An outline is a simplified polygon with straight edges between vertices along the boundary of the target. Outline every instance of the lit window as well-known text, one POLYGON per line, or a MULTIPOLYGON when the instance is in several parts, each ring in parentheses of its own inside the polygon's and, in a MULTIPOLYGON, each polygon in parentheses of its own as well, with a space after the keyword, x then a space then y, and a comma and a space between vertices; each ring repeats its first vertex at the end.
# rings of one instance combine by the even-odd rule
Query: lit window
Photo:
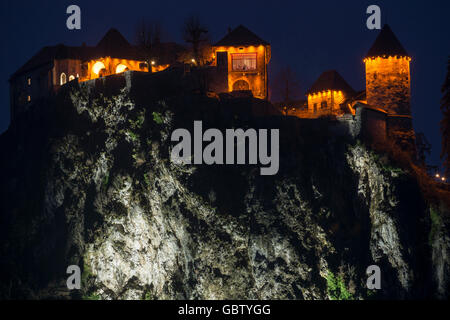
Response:
POLYGON ((117 74, 120 73, 124 72, 128 70, 127 66, 123 65, 124 64, 119 64, 118 66, 117 64, 116 71, 117 74))
POLYGON ((69 76, 69 81, 71 81, 75 79, 76 78, 72 75, 69 76))
POLYGON ((60 84, 61 86, 65 84, 66 84, 67 80, 67 77, 65 73, 61 73, 60 78, 60 84))
POLYGON ((232 70, 235 71, 241 71, 256 70, 257 66, 257 53, 242 53, 237 54, 232 54, 232 70))
POLYGON ((31 78, 28 78, 27 80, 28 86, 31 86, 31 78))
POLYGON ((106 68, 103 62, 99 61, 97 62, 93 65, 92 70, 96 75, 100 75, 99 74, 102 69, 106 69, 106 68))
POLYGON ((27 101, 30 102, 31 102, 31 97, 29 94, 27 97, 27 101))

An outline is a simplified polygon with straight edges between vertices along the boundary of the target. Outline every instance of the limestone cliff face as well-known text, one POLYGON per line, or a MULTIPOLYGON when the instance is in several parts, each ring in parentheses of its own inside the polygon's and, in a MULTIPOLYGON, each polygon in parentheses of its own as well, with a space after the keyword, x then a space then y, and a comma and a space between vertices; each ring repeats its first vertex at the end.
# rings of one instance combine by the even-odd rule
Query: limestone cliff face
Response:
POLYGON ((250 99, 223 101, 196 94, 163 75, 139 78, 126 72, 126 76, 66 86, 54 101, 46 102, 39 112, 31 113, 12 126, 1 138, 1 297, 7 298, 188 299, 240 299, 419 298, 448 297, 449 240, 442 208, 435 210, 440 220, 431 233, 430 209, 425 203, 415 180, 407 173, 392 166, 388 160, 359 143, 335 139, 327 133, 326 123, 279 117, 251 117, 247 112, 256 102, 250 99), (204 128, 280 128, 280 172, 274 176, 260 176, 257 166, 190 166, 176 165, 170 162, 170 135, 175 128, 192 128, 194 120, 203 120, 204 128), (65 286, 67 265, 79 265, 83 271, 82 290, 69 292, 65 286), (366 289, 366 267, 376 264, 382 269, 382 289, 376 292, 366 289))

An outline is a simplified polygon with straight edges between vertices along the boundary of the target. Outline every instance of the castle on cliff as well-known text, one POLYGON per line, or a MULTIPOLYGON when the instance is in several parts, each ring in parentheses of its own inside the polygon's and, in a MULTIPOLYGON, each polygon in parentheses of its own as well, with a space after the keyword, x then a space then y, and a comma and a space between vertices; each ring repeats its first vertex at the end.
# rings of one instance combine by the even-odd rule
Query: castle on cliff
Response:
MULTIPOLYGON (((176 67, 184 68, 185 72, 200 72, 206 80, 206 90, 216 96, 225 95, 242 97, 248 96, 267 101, 269 97, 268 65, 271 58, 271 45, 246 28, 241 25, 230 31, 220 40, 211 47, 204 64, 198 65, 193 58, 182 54, 183 47, 172 43, 159 44, 158 54, 151 59, 130 43, 116 29, 111 29, 95 47, 82 46, 72 47, 61 45, 43 48, 23 66, 10 77, 11 121, 34 104, 38 100, 56 92, 60 87, 71 81, 89 81, 128 71, 152 73, 168 71, 176 67)), ((364 59, 366 74, 366 90, 357 92, 349 85, 338 72, 333 70, 324 72, 307 91, 307 100, 296 105, 281 105, 279 113, 304 119, 330 118, 330 127, 337 132, 382 143, 388 139, 393 140, 403 148, 414 152, 415 136, 412 124, 410 101, 410 57, 388 25, 385 25, 364 59)))
POLYGON ((366 82, 366 89, 357 93, 336 70, 324 71, 307 91, 307 100, 301 102, 296 105, 280 105, 284 114, 308 119, 321 118, 333 118, 339 129, 347 127, 345 131, 354 136, 358 135, 367 140, 382 143, 388 139, 394 142, 404 150, 415 153, 415 134, 413 128, 410 103, 411 93, 410 57, 389 26, 385 25, 380 32, 372 46, 364 58, 366 82))

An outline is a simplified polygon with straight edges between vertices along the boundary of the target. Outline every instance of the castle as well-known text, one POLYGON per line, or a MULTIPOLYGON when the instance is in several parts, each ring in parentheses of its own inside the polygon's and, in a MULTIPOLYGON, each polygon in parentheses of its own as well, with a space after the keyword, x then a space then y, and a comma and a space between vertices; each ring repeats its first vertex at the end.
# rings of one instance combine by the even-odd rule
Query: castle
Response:
POLYGON ((326 117, 334 119, 339 128, 346 127, 348 133, 354 136, 361 136, 365 139, 381 143, 389 139, 397 144, 405 150, 415 153, 415 134, 413 129, 410 102, 411 93, 410 66, 411 58, 401 44, 388 25, 385 25, 377 37, 374 43, 364 58, 366 81, 366 90, 358 92, 351 87, 337 71, 333 70, 324 72, 307 91, 307 100, 301 102, 294 106, 282 105, 283 114, 310 119, 326 117))
MULTIPOLYGON (((128 71, 153 72, 160 72, 180 63, 195 64, 194 59, 184 57, 184 61, 180 61, 184 47, 173 43, 160 43, 154 52, 158 53, 148 62, 148 55, 137 47, 132 45, 115 29, 110 29, 95 47, 84 46, 74 47, 60 45, 45 47, 14 73, 10 78, 10 107, 11 121, 34 104, 38 100, 55 93, 60 87, 73 80, 81 82, 128 71)), ((217 93, 248 90, 257 98, 268 99, 268 75, 267 66, 270 60, 270 45, 243 26, 240 26, 230 32, 212 47, 211 57, 207 57, 209 69, 213 68, 213 78, 210 82, 211 89, 217 93)))
MULTIPOLYGON (((283 105, 280 110, 286 115, 309 119, 322 118, 331 118, 330 126, 338 132, 379 142, 391 138, 404 149, 414 150, 415 135, 413 130, 410 106, 410 63, 411 59, 388 25, 385 25, 364 59, 366 74, 366 89, 357 93, 336 70, 324 72, 307 91, 307 100, 295 106, 283 105)), ((28 108, 37 100, 55 92, 69 81, 87 81, 127 71, 158 72, 175 67, 174 65, 195 66, 194 59, 182 62, 176 54, 167 60, 168 52, 175 52, 176 48, 173 44, 165 51, 152 61, 136 47, 131 45, 117 30, 111 29, 95 47, 69 47, 62 45, 44 48, 14 74, 10 77, 11 120, 28 108)), ((271 45, 243 26, 241 24, 212 46, 210 55, 205 65, 195 69, 206 72, 207 91, 217 94, 237 93, 264 100, 269 98, 268 67, 271 57, 271 45)))
POLYGON ((223 69, 226 86, 221 88, 216 88, 216 91, 222 92, 245 91, 251 91, 254 97, 261 99, 268 99, 268 70, 267 68, 271 58, 271 48, 270 44, 260 38, 242 25, 232 30, 230 30, 228 34, 213 46, 213 63, 217 68, 219 73, 223 69))
POLYGON ((160 43, 156 49, 159 53, 157 60, 148 61, 148 56, 137 47, 130 44, 117 29, 110 29, 96 46, 88 46, 84 45, 76 47, 60 45, 44 47, 10 77, 10 107, 11 121, 41 99, 53 94, 62 86, 71 81, 87 81, 114 74, 118 74, 126 71, 159 72, 169 67, 176 59, 177 53, 181 50, 179 45, 172 43, 160 43))

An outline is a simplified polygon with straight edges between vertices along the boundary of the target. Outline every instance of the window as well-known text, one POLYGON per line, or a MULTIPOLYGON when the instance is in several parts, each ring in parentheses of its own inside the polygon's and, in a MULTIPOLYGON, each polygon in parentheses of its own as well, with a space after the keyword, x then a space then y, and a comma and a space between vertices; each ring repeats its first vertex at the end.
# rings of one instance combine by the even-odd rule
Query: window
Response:
POLYGON ((106 68, 103 62, 99 61, 98 61, 93 65, 92 69, 93 73, 97 75, 100 75, 100 71, 104 69, 105 69, 105 72, 104 70, 103 74, 106 73, 106 72, 106 68))
POLYGON ((69 76, 69 81, 71 81, 75 79, 76 78, 72 75, 69 76))
POLYGON ((232 70, 235 71, 243 71, 256 70, 257 66, 257 53, 242 53, 237 54, 232 54, 232 70))
POLYGON ((321 109, 326 109, 327 107, 327 102, 326 101, 322 101, 321 104, 321 109))
POLYGON ((29 94, 27 97, 27 101, 30 102, 31 102, 31 97, 29 94))
POLYGON ((65 73, 61 73, 60 78, 60 84, 61 86, 65 84, 66 84, 67 80, 67 77, 65 73))
POLYGON ((122 64, 119 64, 118 66, 117 64, 116 71, 117 74, 122 73, 126 71, 128 71, 128 67, 122 64))
POLYGON ((233 85, 233 91, 243 91, 250 90, 250 87, 248 82, 244 80, 237 80, 233 85))
POLYGON ((317 103, 314 103, 313 106, 314 113, 318 112, 317 111, 317 103))
POLYGON ((31 86, 31 78, 28 78, 27 81, 28 86, 31 86))

